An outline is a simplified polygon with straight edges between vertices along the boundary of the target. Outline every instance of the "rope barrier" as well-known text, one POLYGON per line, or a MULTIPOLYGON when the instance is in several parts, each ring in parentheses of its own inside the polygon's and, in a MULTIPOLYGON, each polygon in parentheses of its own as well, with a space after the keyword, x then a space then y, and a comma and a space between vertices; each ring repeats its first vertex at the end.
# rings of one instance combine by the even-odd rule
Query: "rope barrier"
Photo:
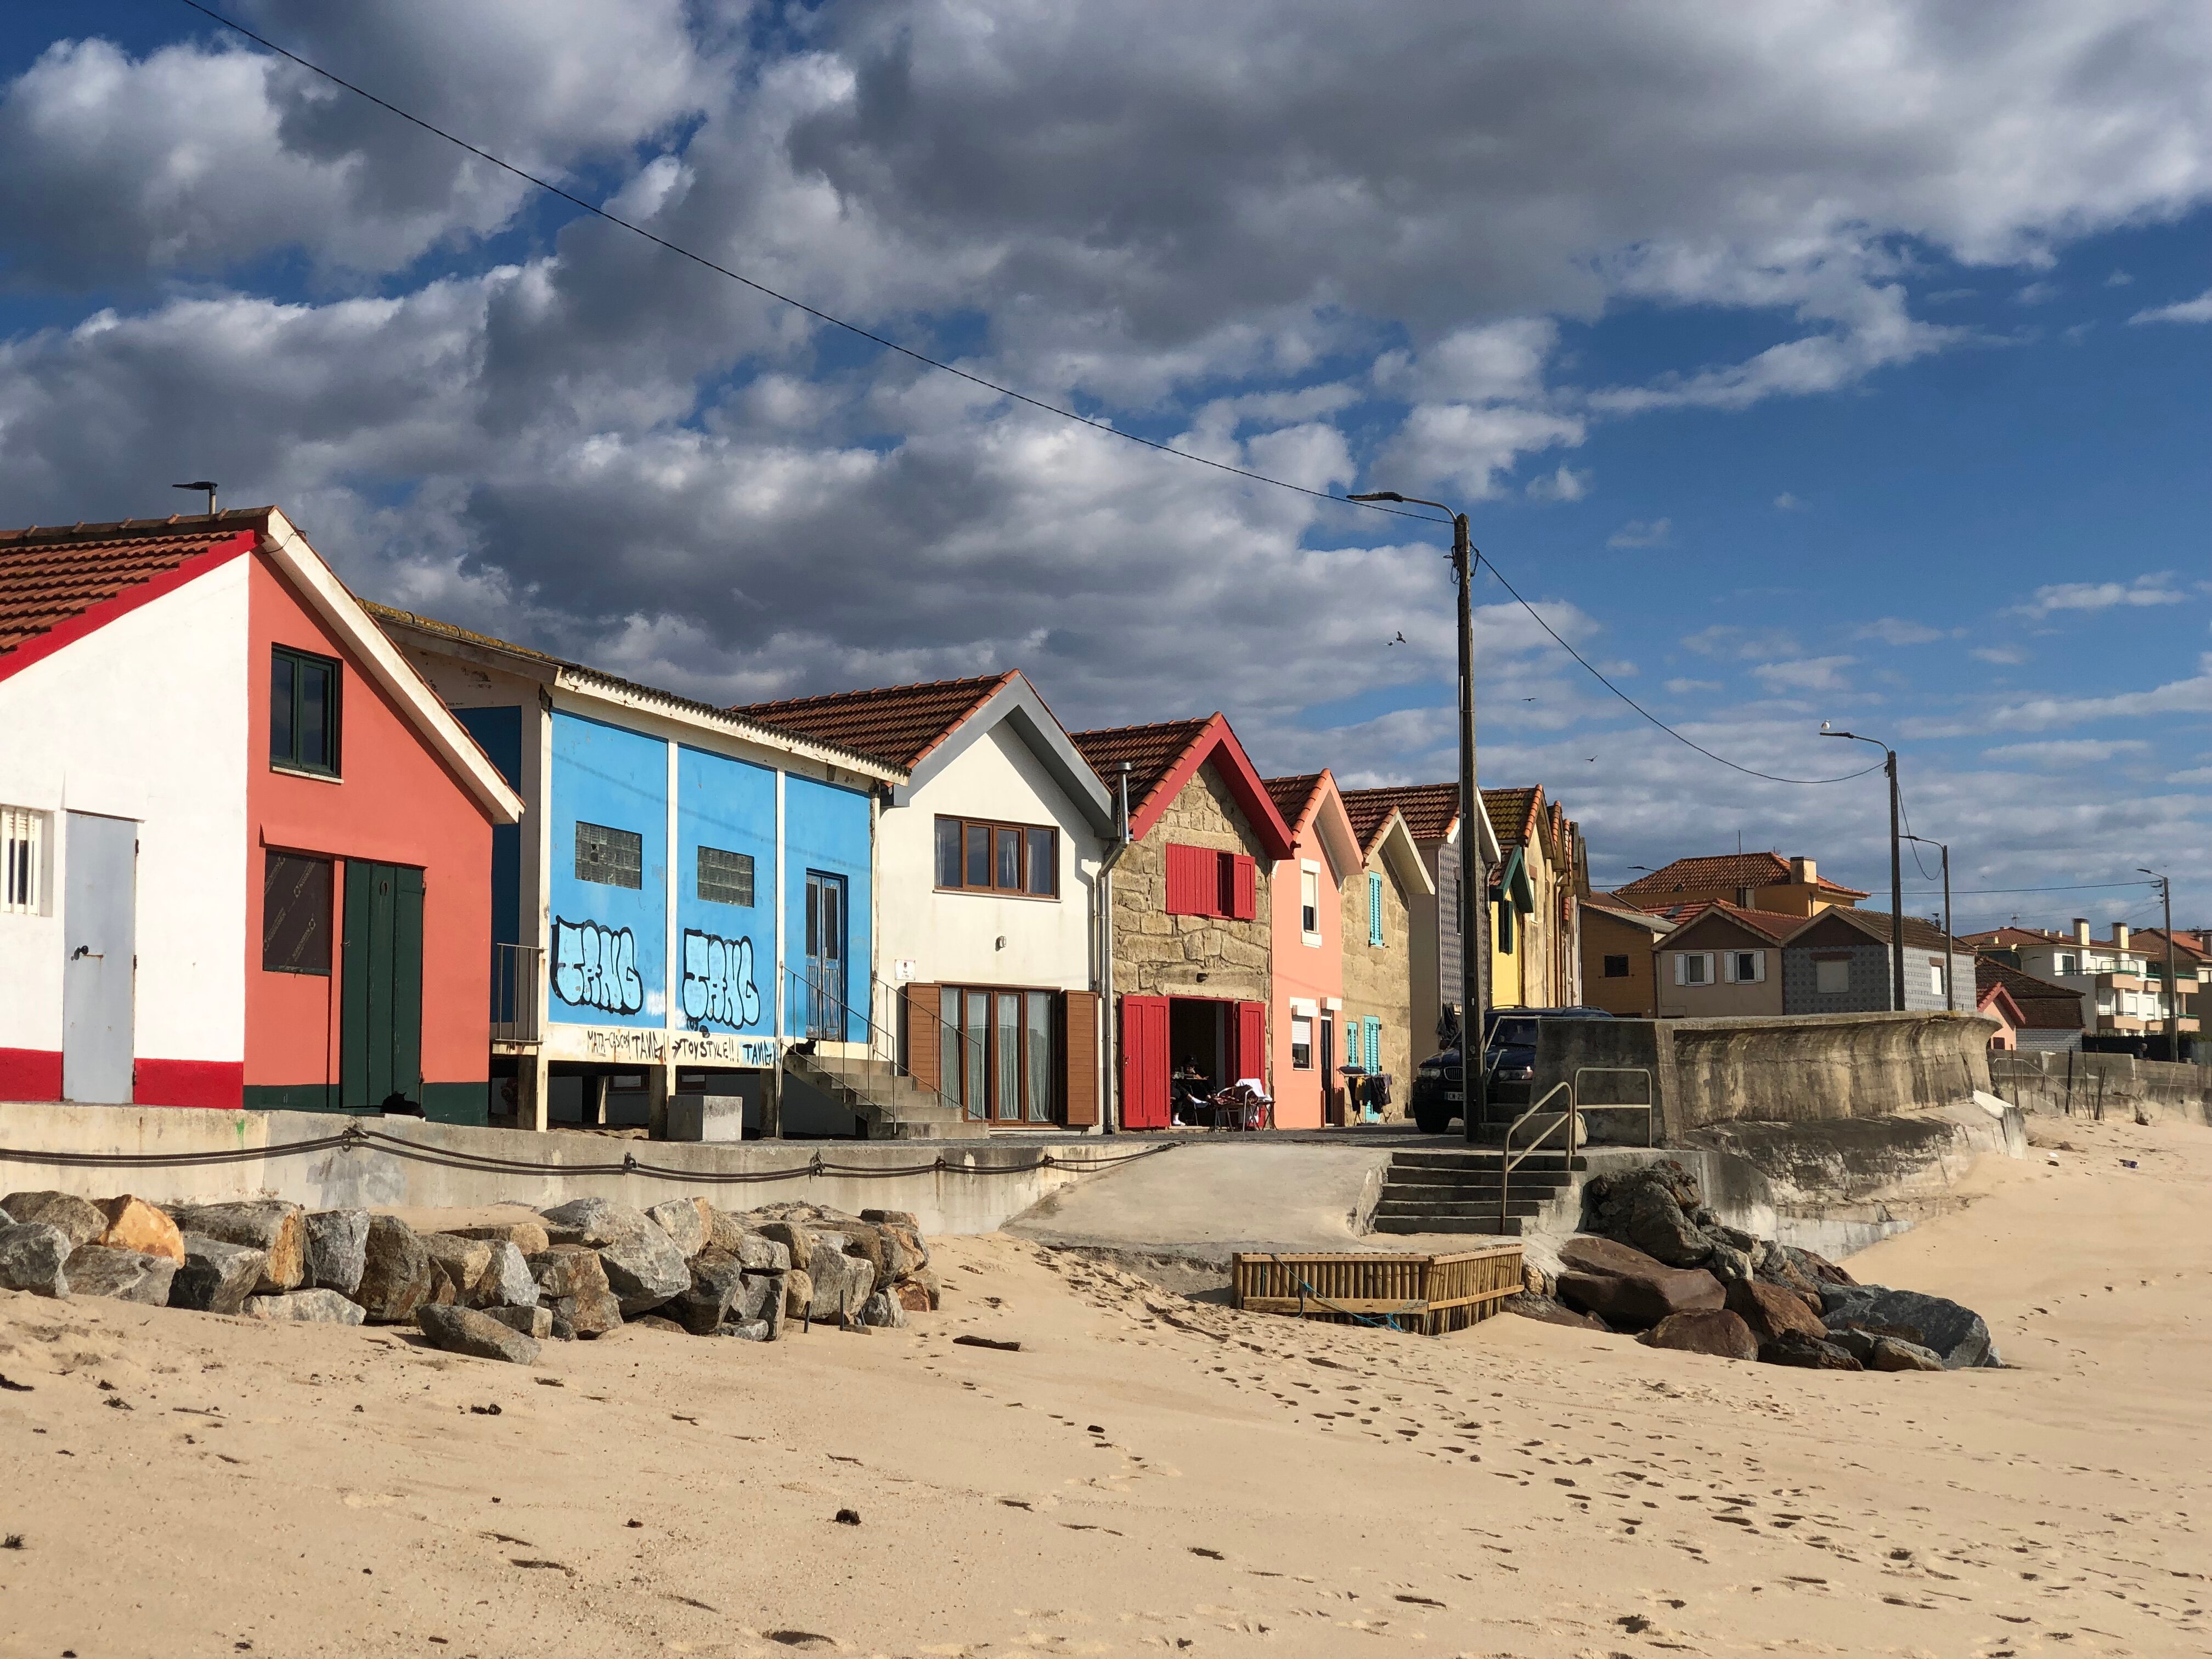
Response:
POLYGON ((357 1125, 335 1135, 269 1146, 198 1152, 115 1153, 55 1152, 0 1146, 0 1162, 76 1168, 185 1169, 264 1161, 337 1150, 365 1150, 436 1166, 471 1171, 525 1176, 613 1176, 636 1175, 702 1185, 739 1185, 811 1178, 896 1179, 939 1173, 989 1176, 1023 1175, 1054 1168, 1090 1173, 1173 1151, 1178 1142, 1163 1142, 1126 1154, 1100 1158, 1058 1157, 1048 1151, 1020 1164, 979 1164, 939 1155, 928 1163, 892 1167, 832 1164, 814 1152, 803 1164, 756 1170, 690 1170, 647 1163, 627 1152, 620 1163, 541 1163, 424 1145, 357 1125))

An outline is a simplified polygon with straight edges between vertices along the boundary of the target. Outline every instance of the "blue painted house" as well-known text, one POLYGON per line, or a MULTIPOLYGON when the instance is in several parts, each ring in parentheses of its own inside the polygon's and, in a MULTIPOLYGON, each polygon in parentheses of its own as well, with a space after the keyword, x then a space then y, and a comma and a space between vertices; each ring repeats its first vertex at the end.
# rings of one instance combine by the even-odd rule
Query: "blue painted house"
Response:
POLYGON ((879 797, 905 774, 866 755, 417 616, 374 607, 378 620, 529 805, 523 823, 498 830, 493 853, 495 1115, 507 1104, 523 1127, 559 1121, 659 1122, 667 1099, 678 1091, 740 1096, 770 1133, 781 1127, 775 1091, 759 1086, 795 1042, 828 1049, 872 1047, 875 826, 879 797))

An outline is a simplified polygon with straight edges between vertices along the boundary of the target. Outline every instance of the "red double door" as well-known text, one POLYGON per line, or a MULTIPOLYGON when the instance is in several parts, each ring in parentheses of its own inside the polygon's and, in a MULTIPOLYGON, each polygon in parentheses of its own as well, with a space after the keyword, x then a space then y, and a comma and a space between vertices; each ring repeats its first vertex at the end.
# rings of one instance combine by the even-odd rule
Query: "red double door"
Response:
MULTIPOLYGON (((1121 1127, 1131 1130, 1165 1128, 1170 1124, 1172 1109, 1169 997, 1126 995, 1121 998, 1119 1024, 1121 1055, 1121 1127)), ((1257 1002, 1223 1003, 1231 1016, 1232 1075, 1224 1084, 1244 1078, 1266 1079, 1266 1006, 1257 1002)))

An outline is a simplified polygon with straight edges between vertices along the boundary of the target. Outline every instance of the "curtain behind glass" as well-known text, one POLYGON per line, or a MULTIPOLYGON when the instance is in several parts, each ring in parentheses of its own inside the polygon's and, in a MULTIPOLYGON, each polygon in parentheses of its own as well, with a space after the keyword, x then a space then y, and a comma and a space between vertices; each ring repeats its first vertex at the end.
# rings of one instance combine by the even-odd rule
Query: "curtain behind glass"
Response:
POLYGON ((1031 1122, 1051 1121, 1054 1100, 1054 1058, 1050 994, 1040 992, 1026 993, 1026 1027, 1027 1116, 1031 1122))

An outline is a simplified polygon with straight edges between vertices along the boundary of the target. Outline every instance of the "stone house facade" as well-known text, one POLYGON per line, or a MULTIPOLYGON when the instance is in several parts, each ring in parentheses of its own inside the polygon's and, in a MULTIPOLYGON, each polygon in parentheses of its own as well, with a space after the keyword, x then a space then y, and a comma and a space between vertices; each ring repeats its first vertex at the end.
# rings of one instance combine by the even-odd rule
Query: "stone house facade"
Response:
POLYGON ((1186 1100, 1250 1078, 1272 1094, 1273 889, 1276 864, 1294 855, 1295 838, 1224 716, 1073 733, 1071 738, 1113 795, 1127 802, 1127 842, 1111 865, 1109 938, 1115 1083, 1110 1122, 1128 1129, 1161 1128, 1178 1121, 1186 1100))

